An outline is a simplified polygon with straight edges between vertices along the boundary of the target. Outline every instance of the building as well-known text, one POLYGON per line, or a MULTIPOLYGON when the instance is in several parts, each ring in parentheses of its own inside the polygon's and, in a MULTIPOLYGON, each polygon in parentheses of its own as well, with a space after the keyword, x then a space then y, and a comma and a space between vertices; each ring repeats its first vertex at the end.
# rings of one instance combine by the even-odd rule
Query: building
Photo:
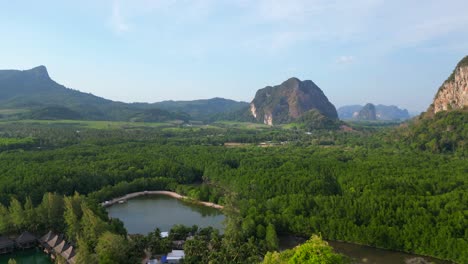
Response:
POLYGON ((29 232, 25 231, 15 240, 17 247, 23 249, 27 249, 35 247, 37 244, 37 238, 29 232))
POLYGON ((53 254, 54 252, 54 248, 60 244, 63 240, 62 235, 59 235, 49 231, 49 233, 48 233, 40 239, 41 245, 43 246, 44 250, 45 253, 49 254, 53 254))
POLYGON ((62 255, 63 252, 68 249, 69 245, 68 244, 65 240, 62 240, 57 246, 53 248, 55 254, 58 255, 62 255))
POLYGON ((2 254, 11 253, 14 249, 15 245, 14 241, 11 240, 6 237, 2 236, 0 236, 0 254, 2 254))
POLYGON ((48 233, 39 239, 41 245, 46 253, 50 255, 53 260, 59 255, 63 257, 69 264, 75 264, 76 260, 75 256, 76 254, 73 246, 63 239, 63 235, 59 235, 49 231, 48 233))
POLYGON ((172 250, 172 252, 168 253, 166 258, 167 262, 167 263, 174 264, 180 263, 180 262, 185 256, 184 250, 172 250))
POLYGON ((74 248, 73 246, 70 246, 60 254, 66 259, 72 259, 70 258, 74 257, 75 253, 74 248))

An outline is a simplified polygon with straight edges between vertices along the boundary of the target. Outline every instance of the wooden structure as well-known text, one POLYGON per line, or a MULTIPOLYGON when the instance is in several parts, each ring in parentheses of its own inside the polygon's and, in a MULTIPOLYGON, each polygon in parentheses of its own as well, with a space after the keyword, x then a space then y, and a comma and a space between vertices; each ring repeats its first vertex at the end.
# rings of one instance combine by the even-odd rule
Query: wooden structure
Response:
POLYGON ((2 236, 0 236, 0 254, 3 254, 10 253, 14 250, 15 246, 15 242, 6 237, 2 236))
POLYGON ((17 247, 23 249, 27 249, 35 247, 37 244, 37 238, 33 235, 27 231, 25 231, 15 240, 17 247))
POLYGON ((62 234, 56 234, 50 231, 40 239, 41 246, 44 248, 44 252, 50 255, 53 260, 60 255, 66 260, 68 264, 75 264, 75 256, 76 254, 73 246, 69 244, 66 240, 65 241, 62 234))

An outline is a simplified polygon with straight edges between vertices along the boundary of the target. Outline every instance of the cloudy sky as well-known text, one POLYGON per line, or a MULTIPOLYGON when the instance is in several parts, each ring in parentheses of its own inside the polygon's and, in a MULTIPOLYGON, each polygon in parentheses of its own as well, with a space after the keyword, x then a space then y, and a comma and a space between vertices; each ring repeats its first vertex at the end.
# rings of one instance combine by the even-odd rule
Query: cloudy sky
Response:
POLYGON ((362 104, 368 102, 399 105, 413 111, 421 111, 427 108, 440 84, 447 78, 458 61, 468 53, 468 0, 232 0, 148 0, 14 1, 0 0, 0 69, 27 69, 39 65, 45 65, 53 79, 65 86, 115 100, 130 102, 141 101, 152 102, 171 99, 180 100, 220 97, 251 101, 257 89, 280 83, 290 77, 313 80, 337 107, 349 104, 362 104))

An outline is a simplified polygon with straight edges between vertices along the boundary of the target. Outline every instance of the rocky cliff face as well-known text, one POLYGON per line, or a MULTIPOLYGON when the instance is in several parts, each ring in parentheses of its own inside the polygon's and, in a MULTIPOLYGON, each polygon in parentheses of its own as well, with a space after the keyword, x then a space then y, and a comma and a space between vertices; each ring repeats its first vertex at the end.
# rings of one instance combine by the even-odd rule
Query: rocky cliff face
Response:
POLYGON ((369 103, 368 103, 360 110, 356 118, 360 120, 367 120, 372 121, 377 120, 376 108, 373 104, 369 103))
POLYGON ((461 60, 451 75, 442 85, 439 89, 435 97, 432 105, 428 108, 427 114, 433 115, 441 111, 454 110, 458 109, 462 109, 468 106, 468 55, 462 60, 461 60))
POLYGON ((337 112, 333 104, 331 104, 321 89, 310 80, 302 81, 296 78, 291 78, 281 84, 273 87, 269 86, 262 89, 258 90, 254 99, 250 105, 250 113, 256 120, 269 125, 287 123, 292 121, 300 117, 309 110, 316 110, 326 117, 333 119, 338 119, 337 112))

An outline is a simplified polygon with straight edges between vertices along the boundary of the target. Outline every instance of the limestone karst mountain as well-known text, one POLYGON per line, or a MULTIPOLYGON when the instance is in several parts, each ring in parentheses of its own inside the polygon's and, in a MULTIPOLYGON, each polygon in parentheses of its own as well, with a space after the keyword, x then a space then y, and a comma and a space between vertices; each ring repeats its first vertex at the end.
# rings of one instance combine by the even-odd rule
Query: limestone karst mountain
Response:
POLYGON ((297 78, 291 78, 281 84, 276 86, 268 86, 262 89, 258 90, 253 100, 250 105, 250 114, 258 121, 270 125, 288 123, 300 117, 307 112, 311 110, 315 110, 325 117, 332 119, 337 119, 338 115, 334 105, 328 99, 320 88, 316 84, 309 80, 302 81, 297 78))

